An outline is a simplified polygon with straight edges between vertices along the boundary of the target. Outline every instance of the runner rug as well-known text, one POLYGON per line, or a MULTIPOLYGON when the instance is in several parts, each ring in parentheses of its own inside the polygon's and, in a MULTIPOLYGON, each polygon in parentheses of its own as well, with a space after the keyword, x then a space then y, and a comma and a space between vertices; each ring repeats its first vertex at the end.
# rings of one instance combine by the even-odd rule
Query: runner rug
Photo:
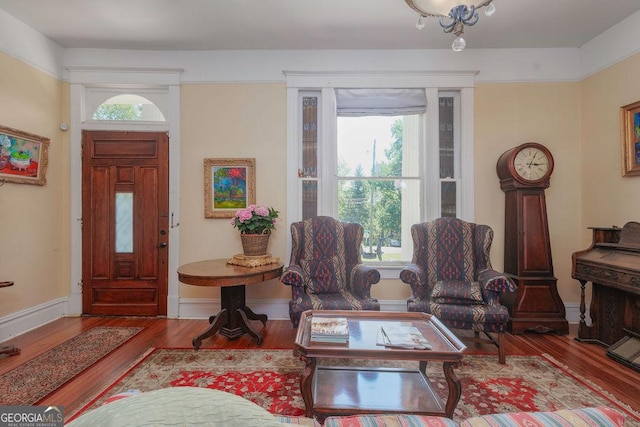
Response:
MULTIPOLYGON (((87 404, 76 414, 99 406, 117 394, 133 390, 144 392, 167 387, 189 386, 210 388, 230 392, 250 400, 275 414, 298 416, 304 414, 304 405, 299 388, 299 376, 305 364, 294 357, 291 350, 274 350, 152 349, 139 362, 99 396, 87 404)), ((640 414, 617 400, 596 385, 582 380, 566 367, 559 364, 549 356, 508 356, 506 365, 499 365, 495 356, 481 356, 471 355, 464 358, 462 367, 455 371, 462 384, 462 397, 455 411, 454 419, 458 421, 472 416, 503 412, 530 411, 552 411, 557 409, 604 405, 618 409, 627 416, 628 425, 640 425, 640 414)), ((443 376, 441 364, 429 364, 428 374, 440 394, 446 398, 447 386, 443 376)), ((368 362, 358 361, 360 366, 393 366, 412 367, 411 362, 368 362)), ((346 359, 331 363, 342 365, 352 363, 346 359)))
POLYGON ((126 342, 141 331, 144 327, 94 327, 30 360, 0 376, 0 406, 19 405, 34 405, 61 386, 126 342))

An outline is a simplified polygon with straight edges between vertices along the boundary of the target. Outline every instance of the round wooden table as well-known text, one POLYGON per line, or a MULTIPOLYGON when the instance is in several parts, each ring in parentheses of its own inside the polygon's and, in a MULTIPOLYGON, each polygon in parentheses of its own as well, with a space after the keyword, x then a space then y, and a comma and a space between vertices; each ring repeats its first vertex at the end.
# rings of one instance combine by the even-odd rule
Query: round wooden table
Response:
POLYGON ((207 330, 193 339, 192 344, 196 350, 200 347, 202 340, 211 336, 218 332, 229 339, 235 339, 247 333, 256 338, 258 346, 262 344, 262 335, 252 327, 249 320, 260 320, 265 326, 267 321, 267 315, 254 313, 245 303, 245 286, 260 283, 267 280, 277 278, 281 275, 283 266, 281 262, 255 267, 246 267, 228 264, 226 259, 215 259, 196 262, 183 265, 178 268, 178 277, 180 282, 191 285, 202 286, 212 286, 221 288, 221 310, 216 315, 209 317, 210 326, 207 330))

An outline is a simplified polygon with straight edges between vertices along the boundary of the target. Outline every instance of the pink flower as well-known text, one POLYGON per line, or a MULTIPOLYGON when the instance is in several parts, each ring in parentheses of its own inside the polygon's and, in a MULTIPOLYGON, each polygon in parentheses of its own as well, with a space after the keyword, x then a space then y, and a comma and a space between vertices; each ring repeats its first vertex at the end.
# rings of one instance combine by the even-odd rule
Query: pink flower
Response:
POLYGON ((253 214, 251 209, 247 208, 248 209, 243 209, 238 211, 236 215, 237 215, 240 221, 243 222, 251 219, 253 214))
POLYGON ((243 209, 237 210, 231 222, 234 227, 244 234, 260 234, 269 233, 275 229, 276 221, 275 221, 279 214, 275 209, 264 206, 250 205, 243 209))
POLYGON ((258 206, 260 207, 256 207, 255 212, 257 215, 262 216, 269 216, 269 211, 267 207, 263 206, 258 206))

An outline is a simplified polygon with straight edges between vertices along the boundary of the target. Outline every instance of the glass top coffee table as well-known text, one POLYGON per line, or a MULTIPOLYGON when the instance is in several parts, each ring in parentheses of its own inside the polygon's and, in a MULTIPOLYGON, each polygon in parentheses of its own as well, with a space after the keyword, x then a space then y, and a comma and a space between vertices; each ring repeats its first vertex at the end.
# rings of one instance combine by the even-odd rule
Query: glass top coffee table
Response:
POLYGON ((306 364, 299 380, 307 417, 316 416, 322 423, 327 416, 372 413, 401 413, 445 416, 451 418, 461 395, 461 384, 454 371, 461 363, 466 346, 435 317, 424 313, 361 311, 310 311, 303 312, 295 340, 294 351, 306 364), (416 326, 432 346, 430 350, 394 348, 378 345, 380 326, 416 326), (314 316, 348 318, 349 340, 346 344, 311 341, 311 320, 314 316), (418 361, 416 369, 376 367, 333 366, 335 359, 357 360, 392 361, 418 361), (427 376, 426 367, 429 362, 442 363, 444 375, 448 386, 448 395, 446 401, 440 397, 427 376))

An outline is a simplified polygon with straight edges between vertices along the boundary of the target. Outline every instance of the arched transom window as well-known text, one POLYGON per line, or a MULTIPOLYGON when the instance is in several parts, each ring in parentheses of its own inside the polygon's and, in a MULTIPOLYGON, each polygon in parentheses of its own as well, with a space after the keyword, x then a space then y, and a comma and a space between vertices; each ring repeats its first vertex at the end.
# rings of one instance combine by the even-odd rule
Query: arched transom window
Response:
POLYGON ((162 122, 166 121, 165 117, 158 107, 150 100, 142 96, 134 94, 122 94, 111 97, 98 106, 93 113, 91 120, 118 121, 145 121, 162 122))

